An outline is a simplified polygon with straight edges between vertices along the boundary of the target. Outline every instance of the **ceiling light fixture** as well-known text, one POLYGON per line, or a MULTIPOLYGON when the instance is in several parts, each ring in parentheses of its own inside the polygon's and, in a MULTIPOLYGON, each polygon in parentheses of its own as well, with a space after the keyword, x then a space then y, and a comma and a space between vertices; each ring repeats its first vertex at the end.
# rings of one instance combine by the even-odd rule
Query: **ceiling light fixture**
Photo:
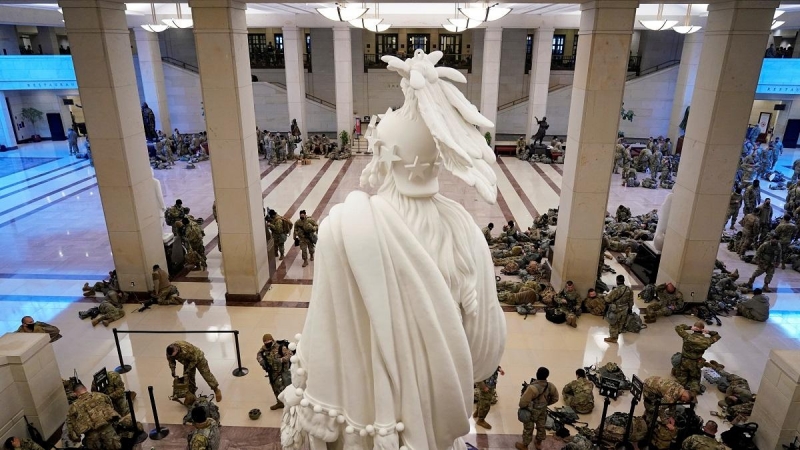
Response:
POLYGON ((317 12, 332 21, 349 22, 361 18, 368 10, 368 8, 347 7, 344 2, 336 3, 336 6, 332 8, 316 8, 317 12))
POLYGON ((458 33, 462 32, 468 29, 476 27, 482 23, 480 20, 471 20, 473 19, 459 17, 461 13, 460 12, 462 9, 458 7, 458 3, 455 3, 455 7, 454 10, 455 14, 455 18, 447 19, 449 23, 443 23, 442 26, 444 28, 449 32, 458 33))
POLYGON ((667 30, 671 28, 676 25, 679 21, 671 20, 665 20, 662 18, 663 14, 664 4, 660 2, 658 9, 657 20, 640 20, 641 25, 650 30, 655 31, 667 30))
POLYGON ((147 31, 157 33, 162 32, 169 28, 167 25, 161 24, 157 21, 154 3, 151 3, 151 9, 152 23, 148 24, 141 25, 141 27, 147 31))
MULTIPOLYGON (((385 31, 391 27, 391 24, 383 23, 384 19, 379 17, 380 5, 376 1, 374 9, 374 17, 368 18, 363 18, 349 21, 352 26, 365 29, 372 32, 381 32, 385 31)), ((366 10, 366 4, 363 4, 364 9, 366 10)))
POLYGON ((684 23, 684 25, 680 26, 674 26, 672 29, 676 32, 682 34, 690 34, 694 33, 698 31, 703 27, 699 26, 694 26, 690 25, 691 21, 691 16, 692 4, 687 4, 687 10, 686 17, 684 23))
POLYGON ((177 18, 162 19, 162 22, 170 28, 180 28, 178 29, 193 28, 193 19, 183 19, 182 14, 180 3, 176 3, 177 18))
POLYGON ((487 2, 483 2, 483 7, 471 7, 459 8, 459 11, 465 16, 473 21, 482 22, 487 22, 497 20, 502 18, 509 14, 512 10, 511 8, 499 7, 499 3, 490 4, 487 2))

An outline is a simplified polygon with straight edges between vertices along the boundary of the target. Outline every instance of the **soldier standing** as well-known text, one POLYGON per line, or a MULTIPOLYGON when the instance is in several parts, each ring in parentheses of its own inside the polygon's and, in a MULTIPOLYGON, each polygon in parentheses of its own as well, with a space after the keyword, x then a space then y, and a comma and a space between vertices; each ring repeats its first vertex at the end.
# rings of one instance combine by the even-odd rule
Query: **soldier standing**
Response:
POLYGON ((271 334, 265 334, 262 338, 263 345, 257 354, 257 361, 266 372, 276 399, 276 404, 271 406, 270 410, 276 410, 284 408, 284 404, 280 400, 278 396, 285 388, 291 384, 290 360, 292 353, 284 342, 276 343, 271 334))
POLYGON ((309 253, 310 255, 310 260, 314 262, 314 256, 318 227, 317 223, 313 218, 307 217, 305 210, 300 210, 300 218, 294 223, 294 238, 298 240, 301 248, 303 262, 302 267, 306 267, 308 265, 309 253))
POLYGON ((704 329, 705 325, 703 321, 698 321, 692 326, 683 324, 676 326, 675 331, 683 340, 680 364, 674 369, 676 379, 684 386, 696 394, 701 393, 700 383, 701 377, 701 370, 704 364, 703 354, 710 346, 722 338, 716 331, 709 331, 707 336, 704 329))
POLYGON ((527 450, 533 438, 534 427, 536 431, 535 444, 536 450, 541 450, 541 444, 544 440, 546 436, 546 432, 545 428, 547 415, 547 406, 554 404, 559 400, 559 396, 557 388, 551 383, 546 380, 549 376, 549 371, 546 367, 541 367, 537 370, 536 377, 536 381, 528 385, 521 397, 519 401, 519 407, 529 409, 531 420, 523 422, 522 442, 516 442, 515 447, 519 450, 527 450))
POLYGON ((765 273, 766 273, 762 290, 767 293, 771 292, 769 285, 773 277, 775 268, 779 265, 782 260, 782 253, 781 248, 776 236, 772 234, 769 240, 758 247, 755 257, 755 261, 758 266, 748 281, 747 286, 752 289, 753 284, 756 278, 765 273))
POLYGON ((761 203, 760 188, 760 181, 757 179, 752 182, 752 184, 746 188, 743 199, 744 205, 744 213, 747 214, 754 212, 757 206, 761 203))
POLYGON ((742 205, 743 198, 741 192, 741 188, 737 187, 732 193, 730 198, 729 203, 728 209, 726 217, 726 222, 730 221, 730 229, 733 230, 735 222, 738 217, 739 211, 742 205))
POLYGON ((741 223, 742 227, 742 237, 737 249, 739 257, 743 257, 750 248, 754 240, 758 235, 760 227, 759 217, 760 211, 757 207, 756 210, 746 214, 741 223))
POLYGON ((520 136, 516 144, 516 155, 518 159, 523 159, 526 153, 526 141, 524 136, 520 136))
POLYGON ((112 424, 120 420, 120 416, 114 409, 111 399, 106 394, 88 392, 85 386, 78 384, 73 389, 76 399, 69 407, 66 421, 68 438, 76 442, 80 441, 80 436, 84 435, 83 443, 88 450, 121 450, 121 441, 112 424))
POLYGON ((15 332, 28 333, 42 333, 50 335, 50 343, 54 342, 62 337, 60 333, 60 329, 57 327, 44 322, 35 321, 31 316, 24 316, 21 321, 21 324, 15 332))
POLYGON ((191 410, 192 424, 194 430, 190 432, 187 438, 189 450, 218 450, 220 443, 220 438, 219 425, 213 418, 207 417, 206 409, 202 406, 196 406, 191 410))
POLYGON ((624 155, 625 147, 621 138, 619 138, 615 147, 613 173, 615 174, 619 173, 619 168, 623 167, 625 159, 624 155))
POLYGON ((181 226, 177 224, 182 222, 182 220, 188 212, 188 208, 182 207, 182 199, 177 199, 174 205, 167 208, 164 214, 166 224, 172 227, 173 233, 177 235, 177 228, 181 226))
POLYGON ((758 242, 763 242, 769 232, 770 232, 771 228, 773 212, 770 199, 768 197, 763 203, 759 205, 760 212, 759 217, 759 237, 758 242))
POLYGON ((702 434, 696 434, 689 437, 682 443, 681 450, 725 450, 727 447, 717 441, 715 437, 718 427, 717 423, 713 420, 709 420, 702 430, 702 434))
POLYGON ((786 268, 785 263, 790 254, 789 246, 798 234, 798 227, 791 222, 791 217, 787 214, 783 216, 783 217, 780 223, 773 232, 777 237, 782 251, 781 270, 786 268))
POLYGON ((674 313, 683 311, 684 303, 683 294, 675 287, 673 283, 669 282, 656 286, 655 291, 655 295, 656 299, 647 307, 645 318, 645 323, 655 323, 658 317, 666 317, 670 316, 674 313))
POLYGON ((183 375, 186 379, 189 385, 189 392, 194 395, 197 391, 196 378, 196 372, 198 371, 214 392, 218 402, 222 402, 222 397, 217 380, 211 372, 206 359, 202 350, 195 346, 185 341, 179 340, 167 346, 166 351, 167 358, 173 379, 175 378, 176 362, 180 362, 183 366, 183 375))
POLYGON ((188 217, 183 217, 182 222, 184 227, 186 239, 190 247, 199 257, 200 268, 203 270, 207 269, 207 258, 205 252, 205 247, 203 242, 204 232, 197 222, 189 219, 188 217))
POLYGON ((489 412, 496 393, 496 387, 499 375, 504 375, 505 373, 502 368, 499 365, 495 372, 487 379, 476 383, 478 391, 478 397, 477 408, 473 415, 477 419, 475 424, 486 429, 492 429, 491 425, 485 421, 485 419, 489 412))
POLYGON ((292 229, 293 225, 291 221, 280 215, 279 216, 275 210, 270 210, 268 214, 268 227, 274 238, 280 261, 284 259, 284 246, 289 233, 292 229))
POLYGON ((31 440, 26 438, 20 438, 13 436, 7 439, 4 444, 4 448, 8 450, 13 450, 17 449, 24 450, 44 450, 43 448, 31 440))
POLYGON ((625 326, 629 314, 633 305, 633 294, 630 288, 625 285, 625 279, 623 275, 617 275, 616 280, 617 286, 606 295, 604 300, 608 306, 609 312, 616 316, 613 317, 607 314, 606 318, 612 317, 613 321, 609 322, 610 337, 604 339, 605 342, 613 343, 617 343, 619 334, 625 326))
POLYGON ((576 369, 576 379, 565 385, 562 391, 563 403, 571 408, 580 414, 590 414, 594 407, 594 403, 593 390, 594 384, 586 378, 586 374, 584 369, 576 369))

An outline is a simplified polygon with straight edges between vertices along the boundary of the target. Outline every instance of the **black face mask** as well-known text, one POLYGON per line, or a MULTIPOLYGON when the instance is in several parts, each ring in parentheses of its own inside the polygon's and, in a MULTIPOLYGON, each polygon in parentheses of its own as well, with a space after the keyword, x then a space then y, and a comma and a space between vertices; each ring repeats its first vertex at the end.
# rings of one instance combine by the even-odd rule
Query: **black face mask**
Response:
POLYGON ((265 345, 267 349, 271 349, 274 343, 275 342, 270 342, 266 344, 265 345))
POLYGON ((33 323, 29 323, 31 324, 25 324, 25 327, 30 330, 34 330, 35 324, 33 323))

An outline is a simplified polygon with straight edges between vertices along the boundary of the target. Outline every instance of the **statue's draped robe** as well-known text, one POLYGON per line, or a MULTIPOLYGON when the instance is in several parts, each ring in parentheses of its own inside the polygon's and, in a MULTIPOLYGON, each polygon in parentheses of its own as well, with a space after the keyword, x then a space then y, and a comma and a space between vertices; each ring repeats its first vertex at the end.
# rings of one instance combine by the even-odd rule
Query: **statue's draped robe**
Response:
POLYGON ((482 232, 461 205, 439 195, 427 200, 455 219, 452 238, 467 246, 466 256, 454 262, 473 266, 474 290, 449 285, 433 257, 423 245, 391 202, 392 196, 371 196, 358 191, 351 193, 344 203, 335 206, 320 226, 313 289, 305 327, 297 351, 298 360, 293 366, 294 386, 303 388, 308 405, 294 408, 297 425, 312 436, 312 449, 320 448, 323 440, 344 449, 395 449, 404 444, 409 450, 446 449, 459 445, 461 437, 468 433, 473 400, 473 382, 490 377, 497 367, 505 344, 505 320, 497 299, 492 260, 482 232), (370 425, 377 427, 374 436, 359 437, 358 430, 370 425), (398 434, 394 430, 396 422, 403 422, 404 430, 398 434), (344 433, 347 424, 355 427, 355 434, 344 433), (322 406, 323 412, 314 412, 314 406, 322 406))

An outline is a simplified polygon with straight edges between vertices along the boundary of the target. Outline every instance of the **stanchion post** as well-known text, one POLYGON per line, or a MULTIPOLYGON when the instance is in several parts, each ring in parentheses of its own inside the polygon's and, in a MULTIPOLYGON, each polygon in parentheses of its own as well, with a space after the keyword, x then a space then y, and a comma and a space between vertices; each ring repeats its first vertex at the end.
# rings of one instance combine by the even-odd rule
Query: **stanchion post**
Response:
POLYGON ((149 436, 151 440, 160 440, 166 437, 169 433, 169 429, 160 427, 160 424, 155 403, 153 386, 148 386, 148 391, 152 408, 154 419, 155 425, 155 429, 150 431, 149 436))
POLYGON ((139 430, 135 413, 131 391, 125 391, 126 400, 129 407, 132 425, 131 429, 134 433, 133 440, 137 445, 147 439, 147 433, 141 432, 139 430))
POLYGON ((237 368, 233 370, 232 374, 237 377, 241 377, 247 375, 249 371, 247 368, 242 367, 239 340, 239 330, 233 330, 234 337, 235 341, 235 346, 237 361, 237 368))
POLYGON ((115 368, 115 372, 122 374, 129 372, 132 368, 131 365, 126 365, 124 362, 119 341, 118 334, 118 330, 115 328, 113 328, 113 334, 120 364, 121 365, 115 368))

